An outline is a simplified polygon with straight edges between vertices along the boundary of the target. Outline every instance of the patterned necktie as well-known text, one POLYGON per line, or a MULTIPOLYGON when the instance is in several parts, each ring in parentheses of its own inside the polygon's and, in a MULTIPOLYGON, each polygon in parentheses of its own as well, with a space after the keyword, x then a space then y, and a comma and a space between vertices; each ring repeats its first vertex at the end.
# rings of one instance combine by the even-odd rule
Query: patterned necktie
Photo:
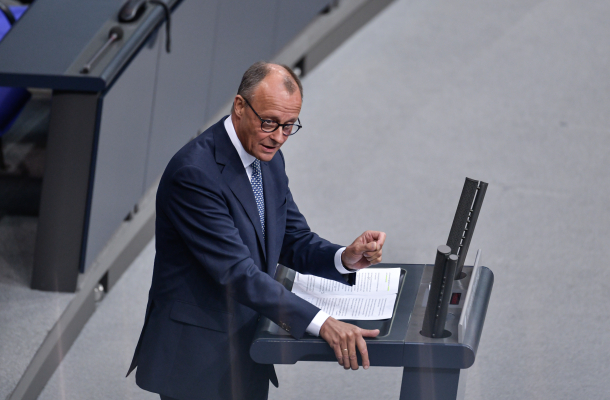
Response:
POLYGON ((264 196, 262 182, 262 177, 260 165, 260 160, 256 159, 251 165, 253 169, 251 180, 251 184, 255 197, 259 214, 260 221, 262 227, 263 237, 265 237, 265 219, 264 196))

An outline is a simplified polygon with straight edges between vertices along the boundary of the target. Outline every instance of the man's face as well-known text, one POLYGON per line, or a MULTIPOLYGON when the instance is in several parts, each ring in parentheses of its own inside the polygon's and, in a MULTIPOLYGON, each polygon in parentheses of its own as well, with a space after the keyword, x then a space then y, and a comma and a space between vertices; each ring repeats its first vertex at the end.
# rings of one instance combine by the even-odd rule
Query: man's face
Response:
MULTIPOLYGON (((298 89, 291 94, 284 87, 284 74, 273 69, 254 91, 252 97, 247 99, 261 118, 275 121, 281 124, 297 122, 301 107, 301 98, 298 89)), ((271 161, 275 154, 288 138, 282 134, 281 127, 270 133, 264 132, 261 128, 261 121, 240 95, 235 97, 235 106, 233 116, 233 122, 237 135, 246 151, 253 156, 262 161, 271 161)))

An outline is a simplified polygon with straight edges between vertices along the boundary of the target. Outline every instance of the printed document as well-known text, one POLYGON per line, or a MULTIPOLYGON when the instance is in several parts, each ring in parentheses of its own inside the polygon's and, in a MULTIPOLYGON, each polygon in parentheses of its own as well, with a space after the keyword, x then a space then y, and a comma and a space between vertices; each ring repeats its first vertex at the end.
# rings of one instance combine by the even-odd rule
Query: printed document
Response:
POLYGON ((338 282, 315 276, 296 273, 292 292, 324 311, 336 319, 371 320, 391 319, 399 287, 401 268, 372 268, 358 271, 355 285, 351 286, 342 284, 338 282))

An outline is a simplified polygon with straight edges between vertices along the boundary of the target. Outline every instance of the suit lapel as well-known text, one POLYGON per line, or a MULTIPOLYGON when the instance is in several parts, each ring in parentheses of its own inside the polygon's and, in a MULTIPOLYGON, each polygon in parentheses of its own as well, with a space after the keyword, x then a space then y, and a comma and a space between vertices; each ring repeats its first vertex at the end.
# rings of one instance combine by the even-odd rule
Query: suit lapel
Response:
POLYGON ((214 130, 215 152, 216 162, 224 166, 221 172, 222 177, 243 207, 254 227, 266 261, 267 258, 266 250, 258 211, 252 187, 238 154, 230 140, 226 131, 222 120, 219 124, 219 129, 214 130))

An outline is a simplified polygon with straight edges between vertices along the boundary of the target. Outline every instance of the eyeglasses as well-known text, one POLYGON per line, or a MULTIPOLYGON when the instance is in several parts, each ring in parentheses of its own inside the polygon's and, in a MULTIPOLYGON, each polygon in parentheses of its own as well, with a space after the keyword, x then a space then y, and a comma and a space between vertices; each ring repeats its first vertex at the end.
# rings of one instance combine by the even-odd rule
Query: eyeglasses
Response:
POLYGON ((297 119, 297 123, 291 124, 293 123, 281 124, 272 120, 263 119, 254 109, 245 97, 242 97, 245 101, 247 105, 251 108, 255 115, 260 119, 261 123, 261 128, 263 132, 269 133, 273 132, 280 127, 282 128, 282 135, 287 136, 293 135, 303 127, 300 124, 300 119, 297 119))

